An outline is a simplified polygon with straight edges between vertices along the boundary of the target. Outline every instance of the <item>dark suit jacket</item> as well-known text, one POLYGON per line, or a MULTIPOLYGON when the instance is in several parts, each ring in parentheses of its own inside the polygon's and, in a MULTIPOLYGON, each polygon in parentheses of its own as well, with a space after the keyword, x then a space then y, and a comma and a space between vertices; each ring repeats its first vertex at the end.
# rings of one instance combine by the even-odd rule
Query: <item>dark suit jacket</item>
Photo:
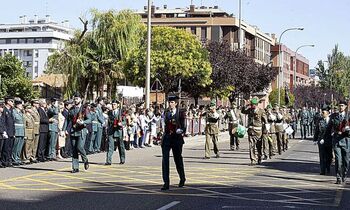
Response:
MULTIPOLYGON (((65 117, 65 121, 66 123, 69 116, 69 110, 65 109, 62 111, 62 115, 65 117)), ((70 120, 66 126, 65 131, 66 131, 70 132, 72 127, 72 123, 70 120)))
POLYGON ((15 123, 13 115, 13 109, 7 109, 7 107, 4 107, 4 109, 3 114, 5 119, 4 119, 6 131, 9 137, 14 137, 15 135, 15 125, 14 125, 15 123))
POLYGON ((178 108, 177 109, 175 115, 172 116, 172 114, 171 110, 168 110, 165 115, 165 130, 163 138, 162 145, 166 146, 173 145, 180 145, 184 144, 183 136, 186 132, 186 116, 184 111, 178 108), (177 129, 182 129, 184 133, 180 134, 175 133, 177 129), (172 124, 176 127, 172 130, 169 129, 173 126, 171 125, 172 124))
POLYGON ((0 117, 0 139, 3 139, 3 136, 2 135, 5 130, 7 134, 5 123, 5 118, 3 112, 0 117))
POLYGON ((328 124, 325 119, 321 118, 323 119, 318 120, 315 126, 314 142, 315 141, 319 142, 318 143, 323 139, 324 141, 324 145, 326 146, 330 146, 332 145, 331 126, 331 120, 330 118, 328 124))
POLYGON ((40 107, 39 109, 38 107, 38 112, 40 116, 40 127, 39 129, 40 133, 45 133, 49 132, 49 118, 47 114, 47 112, 46 112, 40 107))

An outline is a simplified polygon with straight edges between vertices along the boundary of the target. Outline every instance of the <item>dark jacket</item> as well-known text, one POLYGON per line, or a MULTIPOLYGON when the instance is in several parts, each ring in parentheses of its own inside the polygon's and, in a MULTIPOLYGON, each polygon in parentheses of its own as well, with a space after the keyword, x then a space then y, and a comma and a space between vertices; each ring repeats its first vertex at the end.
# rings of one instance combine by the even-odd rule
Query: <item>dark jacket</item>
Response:
POLYGON ((2 134, 6 131, 7 134, 5 123, 5 119, 4 114, 1 114, 0 117, 0 139, 4 139, 3 138, 2 134))
POLYGON ((331 126, 331 118, 327 124, 326 119, 321 118, 323 119, 318 120, 317 123, 316 125, 315 123, 315 128, 314 141, 316 141, 319 143, 323 138, 324 142, 325 147, 326 146, 330 146, 332 145, 331 126))
POLYGON ((162 143, 163 146, 166 146, 178 144, 184 144, 183 136, 186 132, 186 115, 184 111, 177 108, 176 111, 175 115, 172 116, 172 111, 168 110, 165 115, 165 130, 162 143), (182 134, 176 134, 176 129, 180 129, 183 131, 182 134))
POLYGON ((347 112, 343 118, 341 115, 341 113, 337 113, 339 112, 331 114, 330 119, 331 127, 331 131, 333 135, 333 145, 335 145, 339 143, 339 145, 344 146, 348 143, 346 141, 349 136, 349 131, 348 131, 344 128, 347 126, 349 126, 349 115, 347 112))
POLYGON ((45 111, 40 107, 39 109, 38 107, 38 111, 40 116, 40 127, 39 129, 40 133, 45 133, 49 132, 49 118, 46 111, 45 111))
POLYGON ((15 135, 15 123, 13 115, 13 109, 7 109, 7 107, 4 107, 4 111, 3 111, 5 126, 7 134, 10 137, 14 137, 15 135))

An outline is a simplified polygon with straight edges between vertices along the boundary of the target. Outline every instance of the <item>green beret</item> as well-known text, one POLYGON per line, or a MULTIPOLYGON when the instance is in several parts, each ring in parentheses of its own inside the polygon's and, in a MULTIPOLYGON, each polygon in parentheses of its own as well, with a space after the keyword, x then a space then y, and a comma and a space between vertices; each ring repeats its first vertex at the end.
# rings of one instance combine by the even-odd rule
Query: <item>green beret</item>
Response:
POLYGON ((251 99, 250 102, 252 105, 257 105, 259 101, 257 101, 259 100, 255 97, 251 99))

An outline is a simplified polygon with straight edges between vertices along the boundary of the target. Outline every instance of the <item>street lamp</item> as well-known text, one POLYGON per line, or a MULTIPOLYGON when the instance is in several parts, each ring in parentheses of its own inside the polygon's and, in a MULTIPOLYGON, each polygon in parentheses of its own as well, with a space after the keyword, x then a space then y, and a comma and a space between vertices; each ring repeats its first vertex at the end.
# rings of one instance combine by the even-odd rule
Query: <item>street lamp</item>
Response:
POLYGON ((296 73, 297 57, 297 53, 300 48, 307 47, 315 47, 315 45, 311 44, 313 45, 308 44, 310 45, 303 45, 299 46, 295 52, 294 66, 293 70, 294 68, 293 77, 293 90, 295 90, 296 84, 296 73))
POLYGON ((145 93, 145 100, 146 108, 148 109, 150 106, 150 69, 151 47, 151 0, 148 0, 148 6, 147 27, 147 59, 146 70, 146 74, 145 93))
MULTIPOLYGON (((279 37, 279 42, 278 40, 279 46, 279 66, 278 83, 278 105, 280 105, 280 100, 281 90, 280 92, 281 86, 281 75, 283 64, 282 65, 283 61, 283 55, 281 55, 282 51, 281 53, 282 42, 281 44, 281 39, 284 33, 288 31, 295 30, 304 30, 304 28, 302 27, 297 27, 293 28, 289 28, 283 31, 279 37)), ((283 73, 282 75, 282 80, 283 78, 283 73)))

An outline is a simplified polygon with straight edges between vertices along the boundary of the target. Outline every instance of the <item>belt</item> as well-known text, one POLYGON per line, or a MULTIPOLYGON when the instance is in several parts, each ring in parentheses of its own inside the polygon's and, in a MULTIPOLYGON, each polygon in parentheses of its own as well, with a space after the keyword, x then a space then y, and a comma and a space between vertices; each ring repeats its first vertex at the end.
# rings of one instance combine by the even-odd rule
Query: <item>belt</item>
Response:
POLYGON ((96 121, 92 121, 92 123, 98 124, 100 122, 96 121))
POLYGON ((34 124, 39 125, 41 123, 39 122, 34 122, 34 124))
POLYGON ((15 126, 24 126, 24 124, 19 124, 15 123, 15 126))
POLYGON ((263 128, 261 127, 249 126, 249 128, 252 128, 256 130, 261 130, 263 128))

